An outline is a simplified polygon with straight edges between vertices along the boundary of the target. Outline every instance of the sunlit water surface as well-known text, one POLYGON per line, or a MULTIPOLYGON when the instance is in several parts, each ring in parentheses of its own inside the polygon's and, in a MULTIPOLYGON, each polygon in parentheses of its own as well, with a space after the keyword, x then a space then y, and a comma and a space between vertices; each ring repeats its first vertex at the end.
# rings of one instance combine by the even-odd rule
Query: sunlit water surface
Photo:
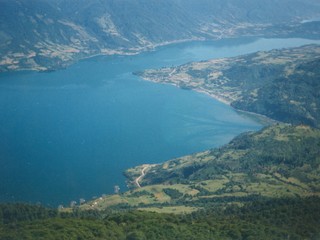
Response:
POLYGON ((223 145, 239 133, 262 128, 260 124, 251 119, 245 118, 229 107, 205 95, 192 91, 182 90, 170 85, 156 84, 142 80, 132 75, 132 71, 176 65, 199 60, 240 55, 260 50, 296 46, 318 42, 304 39, 235 39, 212 42, 196 42, 176 44, 159 48, 154 51, 134 56, 104 56, 83 60, 63 70, 48 73, 24 72, 0 74, 0 201, 14 201, 39 202, 48 205, 68 204, 71 200, 88 199, 106 193, 112 193, 115 185, 119 185, 123 192, 126 188, 122 173, 125 169, 144 163, 158 163, 166 160, 223 145))

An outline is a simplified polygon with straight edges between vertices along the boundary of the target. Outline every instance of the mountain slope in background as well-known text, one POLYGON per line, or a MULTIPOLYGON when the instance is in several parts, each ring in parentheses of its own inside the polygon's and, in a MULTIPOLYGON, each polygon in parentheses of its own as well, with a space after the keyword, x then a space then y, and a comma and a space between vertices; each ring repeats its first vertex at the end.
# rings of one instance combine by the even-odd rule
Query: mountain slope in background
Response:
POLYGON ((8 71, 25 69, 46 70, 64 66, 75 60, 97 54, 131 54, 170 42, 197 39, 213 39, 237 36, 256 35, 272 36, 279 35, 286 36, 291 34, 302 35, 306 32, 314 36, 318 36, 316 32, 310 30, 310 23, 300 24, 302 20, 318 16, 320 11, 320 4, 316 1, 289 0, 279 1, 247 0, 243 1, 231 0, 224 1, 216 0, 212 1, 206 0, 165 0, 161 1, 151 0, 98 0, 86 1, 82 0, 74 1, 59 0, 53 1, 45 0, 41 1, 35 0, 0 0, 0 71, 8 71))

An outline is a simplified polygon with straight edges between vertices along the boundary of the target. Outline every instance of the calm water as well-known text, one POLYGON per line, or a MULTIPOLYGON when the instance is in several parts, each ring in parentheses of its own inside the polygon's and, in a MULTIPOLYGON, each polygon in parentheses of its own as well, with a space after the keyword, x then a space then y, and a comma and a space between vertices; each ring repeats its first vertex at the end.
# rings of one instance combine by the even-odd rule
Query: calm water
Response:
POLYGON ((132 56, 97 57, 81 61, 64 70, 48 73, 25 72, 0 74, 0 201, 16 201, 39 202, 50 205, 67 204, 72 200, 86 199, 106 193, 113 193, 113 185, 118 185, 125 191, 125 180, 121 173, 127 168, 144 163, 155 163, 221 145, 228 142, 234 136, 242 132, 261 128, 260 124, 239 115, 231 108, 204 95, 191 91, 182 90, 168 85, 150 83, 133 76, 131 72, 150 68, 177 65, 192 61, 218 57, 227 57, 261 50, 302 45, 318 41, 298 39, 236 39, 213 42, 198 42, 177 44, 160 48, 155 51, 132 56))

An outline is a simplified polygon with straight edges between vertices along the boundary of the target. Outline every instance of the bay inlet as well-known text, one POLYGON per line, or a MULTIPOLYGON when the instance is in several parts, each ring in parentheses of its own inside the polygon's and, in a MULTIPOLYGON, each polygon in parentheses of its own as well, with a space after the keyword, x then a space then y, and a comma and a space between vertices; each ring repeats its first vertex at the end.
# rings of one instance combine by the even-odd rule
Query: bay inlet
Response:
POLYGON ((152 51, 133 56, 100 56, 83 60, 65 69, 47 73, 27 72, 0 73, 0 202, 29 202, 55 206, 82 198, 87 199, 104 194, 113 193, 115 184, 120 186, 120 192, 126 190, 125 181, 122 172, 127 168, 146 163, 157 163, 185 155, 223 145, 242 132, 260 129, 262 125, 253 119, 239 114, 229 106, 198 92, 184 90, 173 86, 146 82, 131 73, 149 68, 157 68, 180 65, 192 61, 198 61, 213 58, 230 57, 262 50, 269 50, 275 48, 291 47, 320 42, 315 40, 299 39, 262 39, 246 38, 205 42, 189 42, 160 47, 152 51))

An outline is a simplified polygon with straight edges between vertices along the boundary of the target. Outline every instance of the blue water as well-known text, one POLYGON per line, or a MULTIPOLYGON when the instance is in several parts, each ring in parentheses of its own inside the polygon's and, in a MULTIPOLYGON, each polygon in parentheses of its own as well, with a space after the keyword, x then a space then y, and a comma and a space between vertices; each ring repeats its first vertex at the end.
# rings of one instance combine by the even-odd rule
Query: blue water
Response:
POLYGON ((181 64, 191 61, 220 57, 227 57, 256 51, 289 46, 297 46, 318 41, 299 39, 235 39, 212 42, 196 42, 176 44, 159 48, 154 51, 134 56, 104 56, 83 60, 63 70, 48 73, 24 72, 0 74, 0 201, 13 201, 38 202, 48 205, 68 204, 71 200, 86 199, 103 194, 112 193, 114 185, 120 185, 122 191, 126 190, 125 180, 121 172, 130 167, 145 163, 157 163, 176 157, 204 150, 224 144, 241 132, 258 129, 262 126, 253 120, 240 116, 231 108, 203 94, 179 89, 173 86, 146 82, 131 74, 133 71, 181 64))

